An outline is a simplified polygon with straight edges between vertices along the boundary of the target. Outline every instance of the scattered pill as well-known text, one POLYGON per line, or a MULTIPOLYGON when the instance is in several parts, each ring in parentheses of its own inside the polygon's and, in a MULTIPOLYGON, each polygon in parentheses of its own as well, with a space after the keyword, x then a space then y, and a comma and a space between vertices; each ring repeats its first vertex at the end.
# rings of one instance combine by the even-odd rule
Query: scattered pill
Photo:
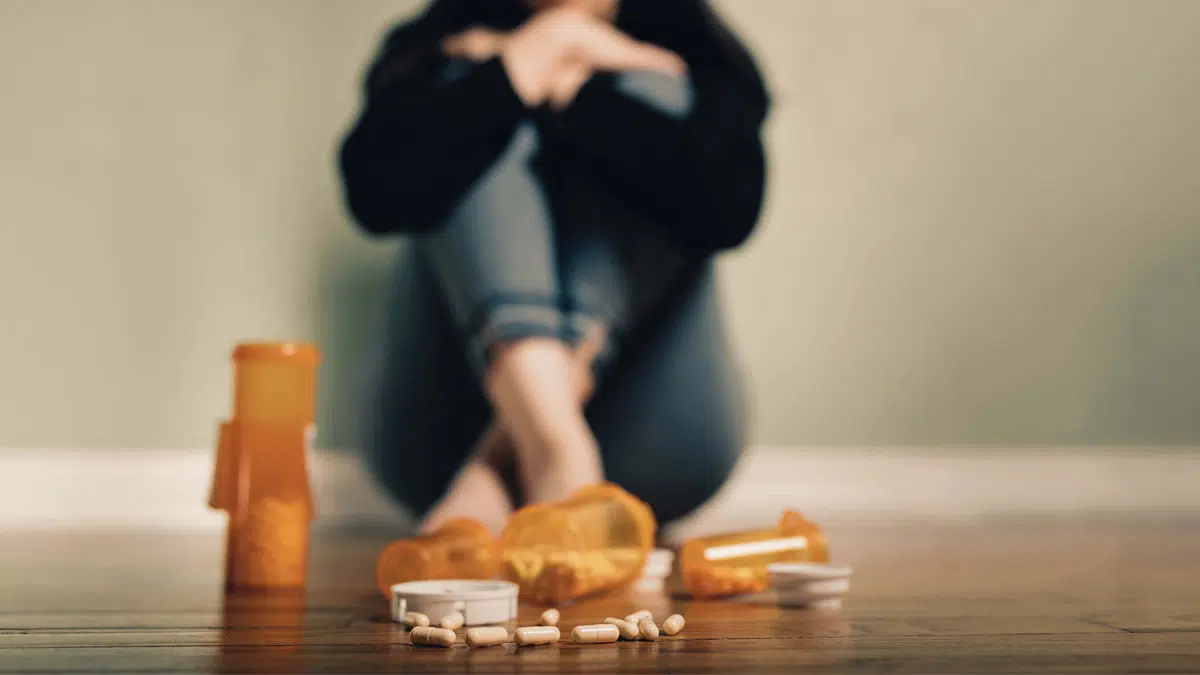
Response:
POLYGON ((616 642, 620 636, 620 632, 617 626, 610 624, 595 624, 591 625, 576 626, 572 632, 572 641, 578 643, 607 643, 616 642))
POLYGON ((513 635, 514 643, 518 646, 527 646, 551 644, 557 642, 560 638, 560 632, 558 628, 553 626, 529 626, 517 628, 513 635))
POLYGON ((560 618, 560 614, 559 610, 551 608, 544 611, 539 618, 539 625, 546 626, 556 626, 560 618))
POLYGON ((685 627, 685 620, 683 616, 679 614, 672 614, 662 623, 662 631, 667 635, 672 636, 677 634, 685 627))
POLYGON ((649 610, 643 609, 626 616, 624 620, 635 624, 642 619, 648 619, 653 620, 653 615, 649 610))
POLYGON ((486 626, 471 628, 466 631, 465 638, 466 644, 471 647, 484 647, 498 645, 505 643, 509 637, 507 629, 502 626, 486 626))
POLYGON ((447 647, 452 647, 456 640, 456 636, 454 631, 436 627, 418 626, 413 628, 410 634, 410 639, 412 644, 417 645, 447 647))
POLYGON ((609 617, 605 619, 605 623, 616 626, 620 633, 620 637, 627 640, 634 640, 638 638, 639 632, 638 625, 632 622, 621 619, 609 617))
POLYGON ((465 620, 463 615, 459 612, 455 612, 443 618, 439 621, 439 626, 444 629, 456 630, 462 627, 465 620))
POLYGON ((659 635, 659 628, 651 619, 642 619, 637 626, 641 639, 651 641, 653 641, 657 639, 659 635))
POLYGON ((409 612, 404 615, 402 622, 404 626, 410 629, 418 627, 427 627, 431 624, 428 616, 424 614, 416 612, 409 612))

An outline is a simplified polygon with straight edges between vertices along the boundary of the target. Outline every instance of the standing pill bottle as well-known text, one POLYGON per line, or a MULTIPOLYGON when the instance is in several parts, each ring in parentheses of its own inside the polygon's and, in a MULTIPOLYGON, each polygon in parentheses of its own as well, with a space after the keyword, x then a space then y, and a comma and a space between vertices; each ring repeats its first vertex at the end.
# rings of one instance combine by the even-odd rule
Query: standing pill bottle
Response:
POLYGON ((315 346, 303 342, 240 343, 234 351, 234 416, 221 424, 209 506, 228 513, 225 577, 227 590, 301 588, 306 584, 310 522, 316 516, 308 476, 308 454, 315 435, 316 373, 321 356, 315 346))

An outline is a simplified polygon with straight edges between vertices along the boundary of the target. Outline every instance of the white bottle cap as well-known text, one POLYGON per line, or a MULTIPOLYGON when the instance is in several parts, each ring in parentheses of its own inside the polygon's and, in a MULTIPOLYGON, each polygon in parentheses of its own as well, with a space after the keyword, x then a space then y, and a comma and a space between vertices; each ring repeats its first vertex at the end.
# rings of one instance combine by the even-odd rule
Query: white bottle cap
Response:
POLYGON ((647 557, 647 561, 643 569, 642 576, 643 579, 664 579, 670 576, 673 570, 674 557, 674 553, 668 549, 654 549, 647 557))
POLYGON ((427 615, 435 625, 441 618, 456 612, 462 613, 467 626, 498 624, 516 620, 518 585, 504 581, 458 580, 431 580, 401 583, 391 586, 392 605, 391 609, 393 621, 400 622, 407 612, 417 612, 427 615))
POLYGON ((777 563, 767 566, 770 582, 776 593, 780 605, 819 608, 837 608, 841 606, 842 598, 849 590, 852 570, 849 566, 809 563, 777 563))

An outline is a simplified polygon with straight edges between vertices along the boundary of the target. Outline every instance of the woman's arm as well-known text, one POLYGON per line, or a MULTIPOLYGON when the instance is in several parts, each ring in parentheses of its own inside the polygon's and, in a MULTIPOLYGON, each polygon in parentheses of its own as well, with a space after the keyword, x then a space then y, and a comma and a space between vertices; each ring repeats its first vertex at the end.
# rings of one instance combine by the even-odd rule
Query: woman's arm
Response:
POLYGON ((339 156, 345 201, 361 228, 375 234, 430 231, 440 225, 457 200, 507 146, 520 119, 526 114, 526 107, 514 89, 499 56, 472 66, 462 77, 446 83, 440 80, 448 61, 442 54, 440 39, 415 35, 413 26, 402 28, 391 37, 368 74, 362 111, 342 143, 339 156))
POLYGON ((605 78, 592 78, 583 85, 571 103, 547 121, 551 138, 592 159, 597 172, 647 209, 677 241, 691 249, 710 252, 733 248, 744 242, 758 221, 765 190, 766 158, 760 134, 767 107, 737 80, 717 71, 691 74, 695 104, 684 117, 670 115, 618 90, 605 78))
POLYGON ((362 227, 371 233, 420 232, 436 229, 462 195, 506 148, 519 121, 546 101, 559 68, 580 53, 587 53, 590 61, 607 68, 676 68, 678 57, 658 47, 637 42, 612 29, 585 32, 578 29, 587 19, 583 13, 568 7, 539 12, 511 34, 476 49, 470 32, 447 37, 416 22, 395 31, 368 75, 364 110, 341 146, 340 163, 347 204, 362 227), (447 62, 442 52, 447 50, 480 60, 490 51, 495 51, 458 80, 443 83, 440 78, 447 62))

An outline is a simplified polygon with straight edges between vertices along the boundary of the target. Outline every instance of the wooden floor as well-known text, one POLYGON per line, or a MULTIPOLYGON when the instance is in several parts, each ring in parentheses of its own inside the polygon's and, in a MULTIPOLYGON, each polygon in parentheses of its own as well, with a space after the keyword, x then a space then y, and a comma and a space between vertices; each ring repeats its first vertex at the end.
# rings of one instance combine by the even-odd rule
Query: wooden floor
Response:
MULTIPOLYGON (((321 534, 315 544, 311 587, 305 596, 224 598, 220 592, 220 537, 203 535, 0 533, 0 672, 151 672, 294 673, 453 672, 926 673, 1200 673, 1200 519, 1079 519, 941 524, 827 523, 836 560, 855 566, 852 591, 842 612, 824 613, 780 609, 764 601, 695 603, 663 596, 602 598, 563 609, 565 628, 646 607, 661 615, 677 610, 688 617, 683 634, 655 642, 583 646, 567 644, 519 650, 508 646, 480 650, 412 648, 401 630, 380 620, 386 604, 372 588, 372 559, 384 539, 376 534, 321 534)), ((529 620, 541 610, 523 606, 522 617, 529 620)))

